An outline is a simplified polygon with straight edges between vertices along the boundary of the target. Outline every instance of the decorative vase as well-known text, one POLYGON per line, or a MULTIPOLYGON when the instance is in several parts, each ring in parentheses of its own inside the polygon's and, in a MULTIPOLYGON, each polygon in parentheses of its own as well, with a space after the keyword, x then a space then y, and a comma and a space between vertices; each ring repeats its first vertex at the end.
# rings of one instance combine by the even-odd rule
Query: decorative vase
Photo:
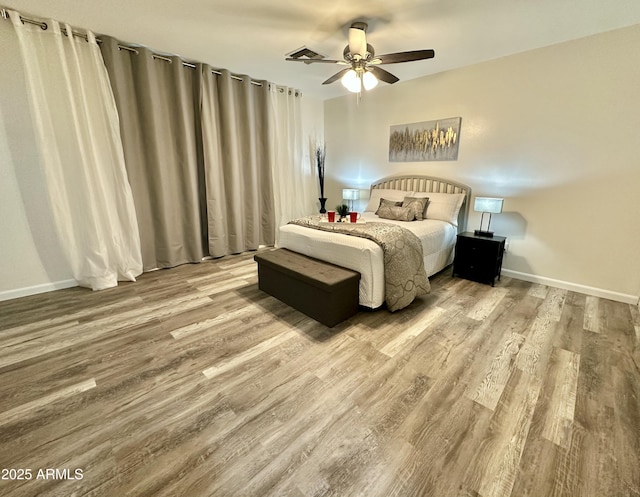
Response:
POLYGON ((319 212, 322 214, 326 213, 326 210, 325 206, 327 199, 328 198, 321 197, 319 199, 321 207, 319 212))

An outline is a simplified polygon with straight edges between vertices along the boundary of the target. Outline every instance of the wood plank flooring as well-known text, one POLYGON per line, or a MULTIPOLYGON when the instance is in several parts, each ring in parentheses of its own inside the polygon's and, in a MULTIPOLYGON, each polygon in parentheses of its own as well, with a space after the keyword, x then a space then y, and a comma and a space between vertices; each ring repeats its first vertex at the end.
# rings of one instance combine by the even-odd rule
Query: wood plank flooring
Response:
POLYGON ((432 292, 401 312, 362 312, 331 330, 258 290, 253 253, 143 274, 138 282, 99 292, 76 288, 0 303, 0 496, 39 496, 402 497, 539 496, 640 497, 640 316, 637 307, 506 278, 493 287, 451 277, 449 270, 432 278, 432 292), (18 480, 16 471, 29 469, 32 477, 18 480))

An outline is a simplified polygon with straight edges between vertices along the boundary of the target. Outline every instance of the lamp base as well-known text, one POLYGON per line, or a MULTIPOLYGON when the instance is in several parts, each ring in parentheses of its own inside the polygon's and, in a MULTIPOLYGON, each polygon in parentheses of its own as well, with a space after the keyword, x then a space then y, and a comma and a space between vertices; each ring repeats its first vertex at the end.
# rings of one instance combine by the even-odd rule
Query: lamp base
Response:
POLYGON ((475 229, 474 234, 475 236, 479 236, 483 237, 492 238, 494 235, 494 233, 490 231, 476 230, 475 229))

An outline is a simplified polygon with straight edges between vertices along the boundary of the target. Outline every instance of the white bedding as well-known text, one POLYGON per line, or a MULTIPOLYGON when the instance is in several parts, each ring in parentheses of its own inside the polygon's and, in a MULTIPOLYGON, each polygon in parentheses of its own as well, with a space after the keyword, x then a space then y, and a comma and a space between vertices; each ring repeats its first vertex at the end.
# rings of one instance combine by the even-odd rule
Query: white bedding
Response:
MULTIPOLYGON (((361 274, 359 293, 360 305, 371 308, 380 307, 384 302, 384 273, 382 249, 373 241, 355 236, 317 230, 295 225, 288 224, 279 228, 279 247, 284 248, 357 271, 361 274)), ((421 221, 405 222, 392 221, 380 218, 372 212, 363 212, 362 219, 366 221, 385 222, 398 224, 410 230, 420 238, 423 247, 425 267, 428 277, 434 274, 452 262, 457 231, 456 227, 445 221, 426 219, 421 221)))

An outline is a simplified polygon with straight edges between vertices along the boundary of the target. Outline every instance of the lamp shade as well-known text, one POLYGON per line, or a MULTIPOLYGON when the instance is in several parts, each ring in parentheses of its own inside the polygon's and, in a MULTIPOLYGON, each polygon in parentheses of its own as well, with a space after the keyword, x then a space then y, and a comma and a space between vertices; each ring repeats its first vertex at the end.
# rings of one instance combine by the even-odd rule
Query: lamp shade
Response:
POLYGON ((358 200, 359 198, 359 193, 360 193, 358 189, 343 189, 342 192, 342 198, 345 200, 358 200))
POLYGON ((351 92, 358 93, 361 91, 362 83, 361 79, 358 75, 355 70, 351 69, 341 78, 341 82, 345 88, 346 88, 351 92))
POLYGON ((502 212, 504 199, 502 198, 476 197, 474 204, 474 211, 479 212, 496 214, 502 212))
POLYGON ((362 78, 362 82, 364 87, 367 91, 372 89, 376 87, 378 83, 378 81, 374 74, 368 71, 363 74, 362 78))

